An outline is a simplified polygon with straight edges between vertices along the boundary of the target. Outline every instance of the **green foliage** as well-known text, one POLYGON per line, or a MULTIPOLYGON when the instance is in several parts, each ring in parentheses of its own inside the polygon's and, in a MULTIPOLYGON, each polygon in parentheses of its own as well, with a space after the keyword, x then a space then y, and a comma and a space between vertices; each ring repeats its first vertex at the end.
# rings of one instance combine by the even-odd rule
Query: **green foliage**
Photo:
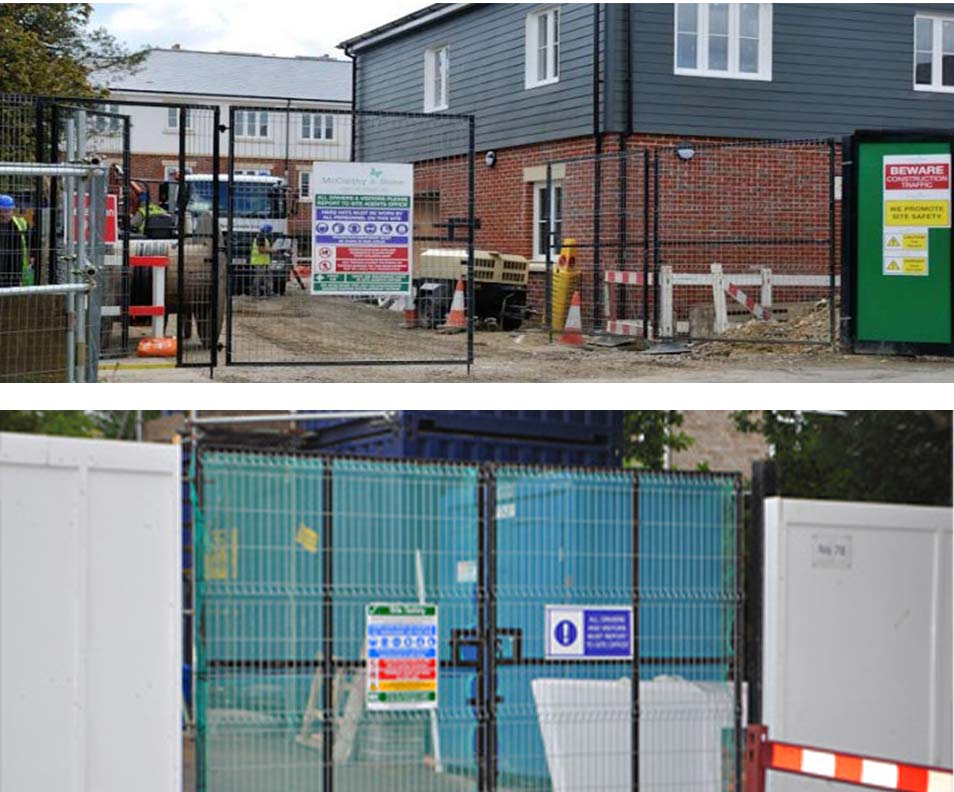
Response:
POLYGON ((673 411, 626 411, 624 419, 624 463, 627 467, 657 470, 662 469, 667 447, 672 451, 681 451, 690 448, 695 440, 679 429, 683 424, 683 417, 681 413, 673 411))
MULTIPOLYGON (((27 411, 0 411, 0 432, 12 432, 86 438, 118 439, 135 440, 136 426, 135 411, 27 411)), ((143 411, 143 420, 146 421, 158 416, 158 411, 143 411)))
POLYGON ((780 494, 791 497, 937 505, 952 505, 952 413, 944 411, 857 411, 841 416, 779 411, 758 413, 740 412, 732 415, 740 431, 761 433, 774 449, 778 468, 780 494))
POLYGON ((4 3, 0 24, 0 80, 5 93, 77 96, 95 96, 98 92, 89 81, 91 72, 103 69, 133 69, 142 63, 146 51, 131 53, 102 28, 90 29, 89 24, 93 8, 91 4, 63 3, 23 4, 4 3))

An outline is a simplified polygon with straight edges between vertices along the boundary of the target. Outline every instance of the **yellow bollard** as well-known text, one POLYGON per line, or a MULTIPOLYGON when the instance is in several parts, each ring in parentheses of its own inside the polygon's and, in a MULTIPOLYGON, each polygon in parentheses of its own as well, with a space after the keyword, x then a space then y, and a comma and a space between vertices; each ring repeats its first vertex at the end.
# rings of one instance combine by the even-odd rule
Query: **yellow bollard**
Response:
POLYGON ((551 306, 552 326, 555 331, 563 330, 569 310, 572 297, 575 292, 580 291, 582 280, 582 274, 577 266, 576 255, 576 247, 577 243, 575 239, 565 239, 563 244, 558 261, 552 272, 552 287, 551 306))

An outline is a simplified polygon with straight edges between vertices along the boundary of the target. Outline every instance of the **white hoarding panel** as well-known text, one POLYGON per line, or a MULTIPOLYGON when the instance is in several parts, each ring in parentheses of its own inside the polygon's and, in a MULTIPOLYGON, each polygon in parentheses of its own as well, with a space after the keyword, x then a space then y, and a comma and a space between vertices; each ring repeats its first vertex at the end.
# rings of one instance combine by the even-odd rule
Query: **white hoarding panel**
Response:
MULTIPOLYGON (((764 631, 763 656, 763 717, 772 738, 823 748, 935 766, 952 767, 952 511, 945 508, 773 499, 765 503, 764 631)), ((769 773, 772 792, 818 789, 818 781, 769 773)))
POLYGON ((180 690, 181 676, 181 532, 178 447, 0 434, 0 774, 0 790, 58 790, 62 792, 173 792, 181 786, 180 690))

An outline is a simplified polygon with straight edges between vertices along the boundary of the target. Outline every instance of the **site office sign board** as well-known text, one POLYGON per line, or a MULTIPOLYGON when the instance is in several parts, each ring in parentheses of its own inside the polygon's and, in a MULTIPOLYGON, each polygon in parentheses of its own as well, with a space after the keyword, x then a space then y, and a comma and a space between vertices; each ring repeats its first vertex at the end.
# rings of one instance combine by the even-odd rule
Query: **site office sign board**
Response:
POLYGON ((311 186, 313 203, 312 217, 313 231, 311 293, 317 295, 371 296, 380 295, 411 295, 412 275, 414 174, 412 165, 377 163, 321 163, 314 163, 311 186))

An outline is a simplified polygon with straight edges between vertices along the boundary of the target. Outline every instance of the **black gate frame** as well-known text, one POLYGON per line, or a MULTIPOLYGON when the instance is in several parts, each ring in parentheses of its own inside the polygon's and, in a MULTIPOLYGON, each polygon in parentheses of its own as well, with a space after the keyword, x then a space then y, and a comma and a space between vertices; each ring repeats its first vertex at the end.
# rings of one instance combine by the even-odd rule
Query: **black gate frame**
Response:
MULTIPOLYGON (((332 710, 334 675, 339 671, 353 671, 366 665, 364 658, 335 658, 333 568, 334 552, 333 461, 340 460, 426 467, 477 468, 477 536, 476 635, 451 635, 451 658, 439 662, 441 668, 476 667, 476 695, 474 706, 476 721, 475 765, 479 792, 497 792, 499 771, 497 765, 497 668, 502 665, 544 666, 553 661, 523 657, 516 631, 498 628, 497 619, 497 539, 496 478, 498 470, 519 470, 542 473, 556 471, 584 474, 630 475, 632 495, 631 603, 633 608, 633 656, 630 662, 631 683, 631 790, 639 791, 640 754, 639 749, 640 704, 639 682, 642 665, 639 652, 639 507, 641 471, 616 469, 433 460, 322 453, 302 450, 295 438, 258 437, 249 433, 240 439, 226 432, 195 436, 185 441, 185 455, 196 455, 194 488, 200 506, 191 510, 193 522, 182 527, 191 529, 194 546, 193 561, 205 549, 195 536, 195 512, 201 510, 204 483, 203 458, 206 453, 233 452, 270 456, 290 455, 323 460, 322 485, 322 584, 323 648, 321 661, 273 661, 269 667, 321 670, 324 708, 322 721, 323 779, 322 792, 334 791, 334 732, 335 714, 332 710), (477 648, 475 665, 460 658, 459 647, 467 643, 477 648), (500 657, 501 637, 513 638, 515 649, 512 658, 500 657)), ((746 651, 747 583, 748 570, 745 564, 745 494, 742 473, 671 471, 671 475, 687 479, 721 477, 732 481, 735 500, 733 654, 722 658, 661 658, 651 662, 722 662, 729 666, 734 699, 733 724, 737 740, 734 757, 735 789, 741 782, 746 734, 743 729, 743 678, 750 668, 746 651)), ((203 644, 203 605, 196 595, 200 581, 193 582, 193 602, 183 604, 192 609, 193 642, 197 647, 203 644)), ((204 792, 204 741, 200 732, 197 742, 197 790, 204 792)), ((250 661, 226 660, 215 662, 229 669, 250 661)), ((593 660, 594 664, 627 662, 593 660)))
POLYGON ((456 365, 467 366, 468 375, 474 363, 475 309, 474 258, 476 232, 478 224, 476 220, 476 177, 475 168, 476 116, 463 114, 327 109, 302 108, 288 104, 284 107, 245 104, 229 106, 227 128, 229 132, 227 173, 228 177, 228 241, 226 257, 226 270, 231 274, 233 226, 235 147, 234 123, 236 112, 292 113, 310 110, 340 117, 350 117, 352 121, 351 148, 351 162, 357 162, 355 145, 356 121, 362 118, 388 118, 434 122, 442 120, 466 121, 468 126, 468 138, 464 155, 467 159, 468 197, 468 216, 463 223, 451 221, 449 225, 449 241, 453 241, 454 230, 464 225, 467 229, 467 302, 466 359, 435 360, 327 360, 293 361, 237 361, 233 359, 232 292, 232 278, 227 276, 225 366, 248 367, 367 367, 456 365))
MULTIPOLYGON (((122 149, 123 173, 123 204, 128 207, 131 164, 131 125, 128 115, 111 113, 97 108, 113 106, 178 110, 178 197, 177 214, 180 220, 184 214, 188 198, 185 184, 187 131, 185 121, 188 112, 193 110, 212 112, 213 128, 211 152, 213 178, 217 179, 220 173, 220 135, 223 131, 220 106, 183 103, 169 103, 141 100, 59 96, 35 96, 34 100, 37 125, 36 155, 41 162, 48 156, 51 163, 58 162, 58 143, 64 109, 79 109, 105 116, 116 116, 125 119, 122 149), (44 110, 50 110, 49 141, 45 140, 44 110)), ((176 320, 177 342, 176 364, 178 368, 209 368, 211 378, 218 363, 218 336, 209 345, 209 362, 186 362, 183 353, 183 322, 176 320)), ((122 249, 124 274, 123 315, 123 349, 128 352, 128 314, 131 273, 129 269, 129 223, 123 230, 122 249)), ((212 208, 213 224, 210 269, 212 290, 218 282, 220 237, 217 228, 220 209, 218 194, 213 190, 212 208)), ((184 223, 178 221, 177 284, 177 301, 180 307, 184 300, 186 280, 184 250, 185 234, 184 223)), ((50 238, 51 252, 55 249, 56 234, 57 188, 55 179, 51 182, 49 198, 51 209, 50 238)), ((218 299, 210 299, 210 324, 214 335, 218 322, 218 299)), ((51 254, 49 278, 55 279, 55 256, 51 254)))

